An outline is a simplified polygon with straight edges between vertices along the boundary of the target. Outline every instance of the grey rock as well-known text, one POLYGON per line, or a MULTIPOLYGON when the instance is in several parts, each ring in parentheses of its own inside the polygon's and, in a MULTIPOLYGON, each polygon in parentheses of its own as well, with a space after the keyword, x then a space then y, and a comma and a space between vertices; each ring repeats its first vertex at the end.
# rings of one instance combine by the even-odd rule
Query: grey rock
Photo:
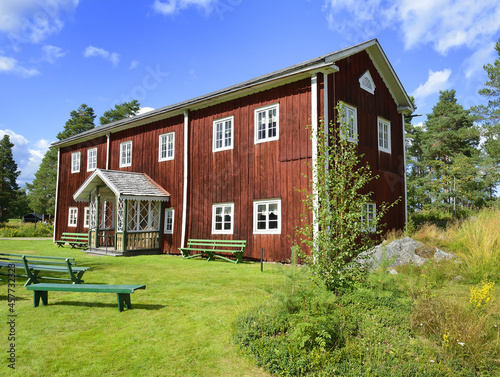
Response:
MULTIPOLYGON (((419 266, 425 263, 428 260, 415 254, 415 250, 423 247, 423 245, 409 237, 405 237, 405 238, 393 241, 385 246, 385 257, 387 261, 391 262, 387 267, 391 268, 412 263, 413 264, 419 266)), ((382 264, 384 252, 381 244, 368 251, 363 253, 358 257, 358 261, 365 266, 372 269, 377 269, 382 264)))
POLYGON ((436 247, 436 251, 434 255, 434 260, 438 262, 445 260, 451 259, 458 258, 456 255, 449 253, 443 251, 437 248, 436 247))

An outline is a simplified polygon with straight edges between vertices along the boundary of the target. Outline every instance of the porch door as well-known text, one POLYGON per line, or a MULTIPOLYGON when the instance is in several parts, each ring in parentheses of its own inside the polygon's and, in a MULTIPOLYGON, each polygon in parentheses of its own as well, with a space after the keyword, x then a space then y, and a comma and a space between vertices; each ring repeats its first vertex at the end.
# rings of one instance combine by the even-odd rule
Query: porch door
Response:
POLYGON ((101 201, 101 207, 99 213, 99 246, 106 247, 114 247, 115 231, 116 222, 115 215, 115 199, 106 199, 101 201))

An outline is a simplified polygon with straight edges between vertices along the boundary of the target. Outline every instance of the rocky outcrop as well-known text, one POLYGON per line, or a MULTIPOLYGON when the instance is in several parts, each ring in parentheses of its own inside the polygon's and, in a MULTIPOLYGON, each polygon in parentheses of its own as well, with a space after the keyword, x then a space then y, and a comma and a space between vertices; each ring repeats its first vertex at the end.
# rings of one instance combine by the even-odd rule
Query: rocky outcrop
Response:
MULTIPOLYGON (((403 265, 412 264, 419 266, 424 264, 429 259, 418 255, 415 251, 424 249, 424 245, 416 241, 409 237, 404 237, 406 238, 396 240, 388 244, 384 245, 381 244, 370 250, 361 254, 358 258, 361 264, 370 268, 371 269, 377 269, 383 263, 384 257, 388 264, 386 267, 391 268, 403 265)), ((455 255, 436 249, 432 256, 436 262, 457 257, 455 255)))

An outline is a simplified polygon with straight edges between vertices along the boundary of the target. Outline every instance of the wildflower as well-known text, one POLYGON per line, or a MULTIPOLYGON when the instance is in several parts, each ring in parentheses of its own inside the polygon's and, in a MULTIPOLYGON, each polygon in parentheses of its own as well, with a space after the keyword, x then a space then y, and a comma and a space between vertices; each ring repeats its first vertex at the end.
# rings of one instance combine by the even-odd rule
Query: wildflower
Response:
POLYGON ((494 282, 483 282, 481 287, 471 287, 470 292, 470 302, 474 308, 481 309, 479 308, 483 307, 493 300, 494 288, 494 282))
POLYGON ((458 342, 459 345, 463 347, 463 346, 466 344, 462 342, 458 342))
POLYGON ((445 330, 444 334, 443 335, 443 343, 445 347, 448 347, 449 345, 449 335, 448 330, 445 330))

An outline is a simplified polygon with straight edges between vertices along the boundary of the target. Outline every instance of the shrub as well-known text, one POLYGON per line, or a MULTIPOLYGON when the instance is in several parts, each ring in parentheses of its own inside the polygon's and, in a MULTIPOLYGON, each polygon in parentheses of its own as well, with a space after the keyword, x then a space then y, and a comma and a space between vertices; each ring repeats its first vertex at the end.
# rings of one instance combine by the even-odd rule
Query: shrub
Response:
POLYGON ((10 224, 9 222, 8 226, 0 227, 0 237, 10 238, 11 237, 51 237, 53 234, 53 225, 50 224, 38 223, 36 225, 32 223, 28 223, 10 224))

